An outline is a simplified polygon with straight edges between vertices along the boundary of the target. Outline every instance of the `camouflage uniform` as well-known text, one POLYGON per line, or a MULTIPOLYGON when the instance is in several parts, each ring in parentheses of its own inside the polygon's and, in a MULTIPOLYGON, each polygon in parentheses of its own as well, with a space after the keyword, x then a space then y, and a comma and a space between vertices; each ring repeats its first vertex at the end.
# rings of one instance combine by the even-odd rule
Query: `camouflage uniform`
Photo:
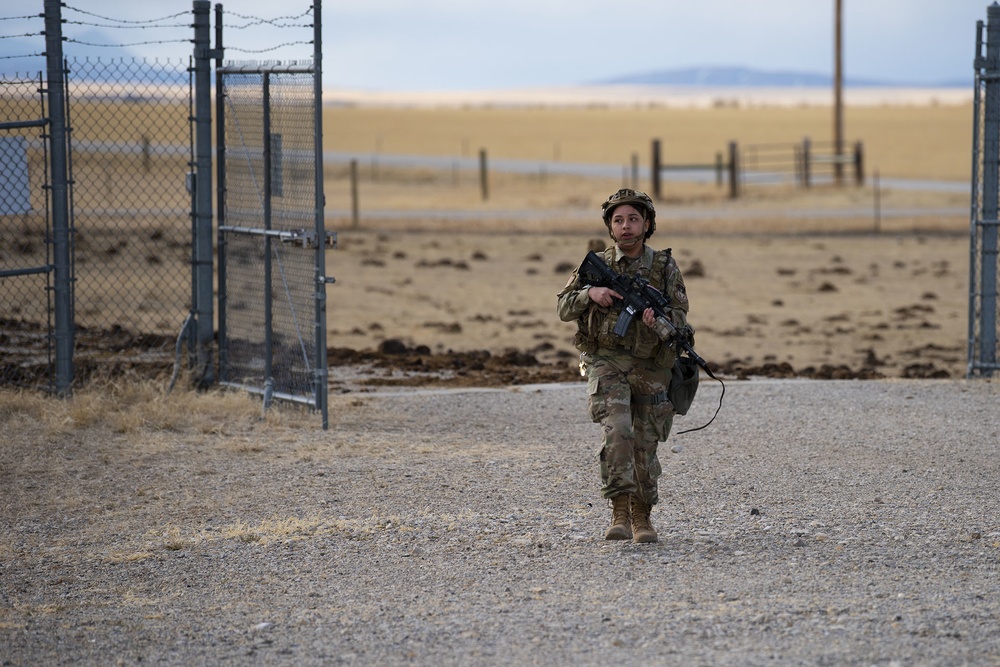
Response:
MULTIPOLYGON (((609 308, 601 307, 589 298, 586 286, 580 284, 575 272, 558 296, 558 314, 563 321, 578 321, 577 344, 587 369, 590 418, 603 426, 603 441, 599 456, 602 481, 602 496, 609 499, 622 494, 631 494, 651 507, 658 501, 657 481, 662 469, 657 457, 658 442, 667 440, 672 424, 673 407, 667 399, 666 394, 676 353, 672 345, 663 343, 637 314, 623 338, 611 332, 621 310, 621 300, 609 308)), ((676 327, 686 326, 688 303, 682 276, 669 250, 657 252, 645 245, 639 258, 630 259, 615 245, 604 251, 604 259, 614 271, 628 275, 640 274, 669 299, 672 306, 669 318, 676 327)))

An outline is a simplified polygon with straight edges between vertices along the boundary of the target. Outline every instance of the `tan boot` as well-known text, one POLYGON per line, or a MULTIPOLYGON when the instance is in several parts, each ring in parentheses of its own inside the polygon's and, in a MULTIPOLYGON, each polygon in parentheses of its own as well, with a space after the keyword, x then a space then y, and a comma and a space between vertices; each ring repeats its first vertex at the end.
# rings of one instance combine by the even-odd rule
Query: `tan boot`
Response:
POLYGON ((632 537, 630 526, 630 497, 627 493, 612 498, 612 522, 605 535, 605 540, 626 540, 632 537))
POLYGON ((653 543, 658 541, 658 536, 650 521, 651 506, 644 503, 635 496, 631 496, 631 520, 634 543, 653 543))

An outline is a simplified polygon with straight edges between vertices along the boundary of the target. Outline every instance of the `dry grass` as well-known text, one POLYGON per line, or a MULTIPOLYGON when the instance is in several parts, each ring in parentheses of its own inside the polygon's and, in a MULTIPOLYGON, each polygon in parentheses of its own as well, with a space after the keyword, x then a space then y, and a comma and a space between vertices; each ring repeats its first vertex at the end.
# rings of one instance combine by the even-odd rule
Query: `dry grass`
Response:
POLYGON ((168 393, 166 383, 161 380, 145 380, 132 377, 96 380, 75 392, 70 399, 56 400, 32 391, 0 390, 0 430, 13 439, 17 433, 37 432, 51 438, 66 438, 79 430, 96 429, 131 437, 141 437, 156 433, 198 433, 206 435, 235 435, 259 423, 265 426, 280 426, 284 417, 281 411, 270 411, 263 419, 260 401, 244 394, 221 389, 207 392, 200 392, 178 385, 173 392, 168 393))
MULTIPOLYGON (((662 141, 664 162, 709 162, 732 141, 746 144, 795 143, 809 136, 815 143, 832 139, 832 113, 828 107, 800 107, 684 109, 662 108, 414 108, 336 107, 324 111, 324 148, 361 154, 380 153, 474 157, 482 147, 495 158, 629 165, 633 154, 648 166, 651 140, 658 137, 662 141)), ((845 141, 863 141, 870 174, 877 168, 884 177, 959 180, 969 179, 972 117, 971 105, 937 105, 925 106, 849 107, 845 113, 845 141)))

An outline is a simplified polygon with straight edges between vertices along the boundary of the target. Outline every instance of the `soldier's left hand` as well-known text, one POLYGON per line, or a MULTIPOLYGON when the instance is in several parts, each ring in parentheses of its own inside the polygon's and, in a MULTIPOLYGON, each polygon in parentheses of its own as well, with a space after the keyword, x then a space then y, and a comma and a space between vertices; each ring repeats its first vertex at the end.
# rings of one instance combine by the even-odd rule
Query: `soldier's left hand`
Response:
POLYGON ((652 327, 655 321, 655 314, 653 308, 648 308, 643 311, 642 320, 648 327, 652 327))

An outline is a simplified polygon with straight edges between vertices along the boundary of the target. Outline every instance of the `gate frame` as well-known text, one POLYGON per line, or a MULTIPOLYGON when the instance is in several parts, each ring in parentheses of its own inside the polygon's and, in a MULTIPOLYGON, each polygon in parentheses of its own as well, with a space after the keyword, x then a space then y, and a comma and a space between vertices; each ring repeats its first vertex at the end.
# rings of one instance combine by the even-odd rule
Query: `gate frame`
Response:
POLYGON ((1000 228, 1000 121, 1000 6, 995 3, 987 8, 985 56, 983 52, 983 21, 977 21, 973 107, 972 184, 971 191, 968 338, 968 363, 966 377, 973 377, 976 373, 989 378, 1000 368, 997 358, 998 298, 997 282, 998 262, 998 232, 1000 228))
MULTIPOLYGON (((336 234, 325 230, 325 205, 322 139, 322 38, 321 1, 313 3, 314 19, 314 51, 312 64, 306 65, 241 66, 226 67, 223 62, 221 5, 216 5, 216 48, 212 50, 203 49, 201 54, 206 62, 211 57, 216 58, 216 162, 219 272, 218 308, 220 384, 227 385, 224 374, 227 352, 225 337, 226 330, 225 301, 226 269, 222 236, 224 232, 240 232, 265 236, 265 264, 270 262, 270 245, 273 240, 295 240, 314 248, 314 342, 317 358, 312 360, 312 399, 275 392, 270 384, 271 344, 271 324, 269 316, 265 325, 265 386, 259 389, 240 385, 242 389, 262 394, 265 412, 273 398, 305 403, 320 412, 324 431, 328 428, 328 387, 326 286, 336 280, 326 275, 326 250, 336 245, 336 234), (269 224, 270 202, 265 203, 265 228, 251 230, 226 226, 225 204, 226 176, 225 107, 222 81, 226 73, 259 73, 264 75, 264 108, 269 108, 268 73, 313 74, 314 115, 313 122, 314 179, 313 226, 312 238, 303 238, 295 232, 272 230, 269 224)), ((198 193, 210 187, 211 172, 202 172, 199 148, 198 193)), ((266 183, 270 182, 270 139, 263 144, 266 183)), ((211 206, 211 189, 206 197, 198 196, 198 211, 211 206)), ((265 285, 265 310, 270 313, 270 287, 265 285)), ((196 4, 209 5, 205 0, 194 0, 196 4)), ((266 280, 270 280, 270 269, 265 269, 266 280)), ((269 189, 265 185, 265 200, 269 189)))

